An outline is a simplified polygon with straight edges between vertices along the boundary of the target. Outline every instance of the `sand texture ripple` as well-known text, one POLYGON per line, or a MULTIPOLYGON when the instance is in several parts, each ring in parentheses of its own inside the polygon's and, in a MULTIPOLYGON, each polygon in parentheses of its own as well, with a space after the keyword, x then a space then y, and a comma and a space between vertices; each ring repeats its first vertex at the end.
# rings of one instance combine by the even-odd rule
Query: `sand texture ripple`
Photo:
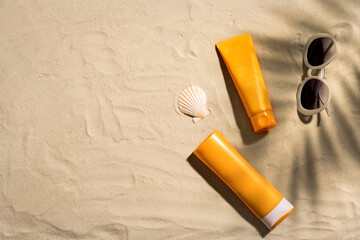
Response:
POLYGON ((360 239, 360 47, 360 5, 358 1, 196 1, 140 1, 1 0, 0 8, 0 240, 39 239, 121 239, 136 240, 183 239, 360 239), (296 210, 272 232, 268 232, 263 225, 219 179, 192 155, 192 151, 215 129, 219 130, 249 162, 295 206, 296 210), (247 32, 251 33, 278 126, 266 134, 254 134, 239 97, 224 65, 215 48, 215 43, 247 32), (304 73, 302 54, 307 39, 316 32, 326 32, 338 36, 339 50, 337 57, 326 69, 326 76, 332 91, 331 105, 334 114, 328 118, 325 113, 306 121, 297 115, 295 95, 304 73), (196 124, 176 111, 174 102, 180 91, 192 84, 206 90, 211 115, 196 124))

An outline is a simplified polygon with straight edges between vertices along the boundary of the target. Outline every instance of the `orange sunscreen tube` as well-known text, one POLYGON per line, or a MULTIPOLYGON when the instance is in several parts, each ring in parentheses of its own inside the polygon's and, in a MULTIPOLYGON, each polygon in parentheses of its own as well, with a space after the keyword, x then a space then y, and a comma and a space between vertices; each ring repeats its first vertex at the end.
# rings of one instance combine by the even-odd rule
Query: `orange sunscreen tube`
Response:
POLYGON ((216 45, 225 63, 235 85, 240 96, 256 133, 265 131, 277 125, 267 93, 264 81, 262 76, 252 40, 251 35, 247 33, 218 43, 216 45))
POLYGON ((253 213, 257 217, 271 230, 291 213, 294 209, 293 205, 286 200, 278 190, 277 190, 258 173, 235 149, 225 138, 220 132, 216 130, 203 142, 199 146, 193 153, 203 162, 221 179, 229 186, 232 190, 245 204, 253 213))

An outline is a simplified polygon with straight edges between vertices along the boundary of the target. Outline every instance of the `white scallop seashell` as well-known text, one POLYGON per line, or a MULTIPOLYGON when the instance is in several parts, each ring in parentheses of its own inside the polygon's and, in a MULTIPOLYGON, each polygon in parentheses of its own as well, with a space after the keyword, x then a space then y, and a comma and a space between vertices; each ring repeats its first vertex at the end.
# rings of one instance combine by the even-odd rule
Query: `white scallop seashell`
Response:
POLYGON ((207 110, 206 105, 206 101, 207 99, 206 94, 200 87, 196 87, 192 86, 183 90, 180 94, 178 98, 178 107, 181 112, 185 114, 193 117, 193 122, 196 123, 202 119, 209 115, 210 112, 207 110))

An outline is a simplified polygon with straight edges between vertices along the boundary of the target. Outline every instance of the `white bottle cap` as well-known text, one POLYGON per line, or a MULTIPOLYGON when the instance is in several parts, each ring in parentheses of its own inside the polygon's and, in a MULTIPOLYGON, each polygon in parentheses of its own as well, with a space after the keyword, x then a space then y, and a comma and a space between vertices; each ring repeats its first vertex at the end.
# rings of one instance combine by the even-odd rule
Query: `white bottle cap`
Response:
POLYGON ((260 220, 271 230, 276 226, 274 226, 282 217, 287 215, 291 213, 294 208, 294 206, 284 198, 283 198, 275 208, 269 213, 264 217, 260 220))

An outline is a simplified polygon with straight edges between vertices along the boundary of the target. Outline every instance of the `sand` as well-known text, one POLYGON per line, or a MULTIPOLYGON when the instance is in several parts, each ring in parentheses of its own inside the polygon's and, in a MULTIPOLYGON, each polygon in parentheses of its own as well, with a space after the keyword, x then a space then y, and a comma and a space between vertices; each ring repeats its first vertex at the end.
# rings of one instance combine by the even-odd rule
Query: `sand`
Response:
POLYGON ((22 1, 4 0, 0 4, 0 239, 284 239, 360 239, 360 105, 360 49, 360 5, 357 1, 217 1, 22 1), (219 130, 250 163, 296 207, 295 211, 273 231, 269 232, 225 185, 191 154, 194 149, 215 129, 219 130), (247 32, 251 33, 278 125, 266 134, 254 134, 239 97, 215 49, 215 43, 247 32), (332 90, 332 116, 328 118, 324 112, 306 122, 297 115, 295 95, 304 73, 302 54, 307 39, 316 32, 325 32, 337 35, 339 46, 338 56, 326 69, 326 76, 332 90), (211 116, 194 125, 190 118, 179 114, 174 105, 178 92, 190 85, 200 86, 206 91, 211 116))

